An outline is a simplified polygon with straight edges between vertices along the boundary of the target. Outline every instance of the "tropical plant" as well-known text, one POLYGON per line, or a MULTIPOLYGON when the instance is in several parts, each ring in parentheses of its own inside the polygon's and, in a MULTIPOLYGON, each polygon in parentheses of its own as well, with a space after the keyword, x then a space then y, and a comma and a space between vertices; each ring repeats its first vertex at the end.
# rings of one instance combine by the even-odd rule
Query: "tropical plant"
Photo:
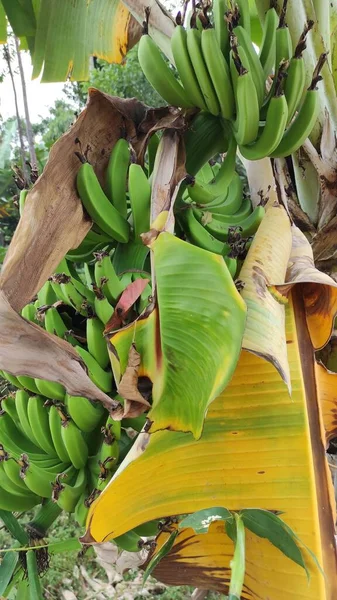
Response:
POLYGON ((0 567, 0 593, 28 587, 31 598, 41 598, 40 578, 46 553, 111 541, 120 549, 133 554, 132 562, 166 583, 220 591, 233 600, 300 598, 333 600, 337 584, 337 560, 335 542, 335 501, 325 451, 336 432, 334 317, 337 311, 337 285, 334 278, 337 101, 334 76, 336 4, 258 0, 217 1, 187 8, 174 19, 156 2, 103 2, 60 4, 47 11, 47 2, 10 4, 1 0, 16 36, 28 38, 36 76, 43 66, 43 80, 88 77, 89 54, 117 62, 139 39, 138 58, 143 74, 163 100, 161 108, 149 108, 134 98, 123 100, 90 88, 88 104, 68 132, 55 143, 43 173, 30 192, 19 195, 21 217, 0 276, 0 369, 15 391, 2 397, 0 424, 0 510, 23 511, 38 507, 27 534, 9 511, 1 515, 17 542, 0 567), (66 540, 57 548, 47 540, 37 544, 61 510, 73 513, 86 530, 80 540, 66 540), (237 168, 237 153, 245 166, 250 193, 246 198, 237 168), (18 560, 19 547, 26 561, 18 560))

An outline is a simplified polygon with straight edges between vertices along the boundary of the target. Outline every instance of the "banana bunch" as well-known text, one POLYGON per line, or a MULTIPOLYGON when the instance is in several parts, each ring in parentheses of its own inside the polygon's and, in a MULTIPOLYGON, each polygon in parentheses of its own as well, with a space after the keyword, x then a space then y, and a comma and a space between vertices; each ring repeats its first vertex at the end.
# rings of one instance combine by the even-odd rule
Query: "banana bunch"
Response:
POLYGON ((279 17, 274 7, 267 11, 263 27, 263 37, 258 54, 251 40, 249 5, 248 0, 213 0, 212 11, 202 10, 193 13, 186 29, 182 26, 180 13, 177 18, 177 24, 171 38, 171 50, 179 80, 170 65, 166 62, 152 38, 148 35, 146 22, 144 26, 144 34, 140 40, 138 54, 141 67, 149 82, 168 104, 186 109, 196 107, 228 122, 242 155, 249 160, 257 160, 267 157, 281 157, 289 155, 296 151, 310 134, 317 118, 318 108, 317 83, 321 80, 320 72, 327 56, 322 55, 314 71, 309 86, 306 77, 303 56, 306 45, 306 36, 315 23, 307 22, 298 43, 294 49, 285 19, 286 15, 287 0, 285 0, 279 17))
POLYGON ((183 194, 183 203, 177 216, 181 228, 190 242, 198 247, 223 256, 233 278, 237 275, 240 259, 244 258, 249 238, 255 234, 264 216, 265 211, 261 205, 253 209, 250 199, 244 196, 242 179, 235 170, 236 141, 233 136, 229 143, 228 151, 222 163, 216 163, 212 168, 208 162, 201 169, 183 194))

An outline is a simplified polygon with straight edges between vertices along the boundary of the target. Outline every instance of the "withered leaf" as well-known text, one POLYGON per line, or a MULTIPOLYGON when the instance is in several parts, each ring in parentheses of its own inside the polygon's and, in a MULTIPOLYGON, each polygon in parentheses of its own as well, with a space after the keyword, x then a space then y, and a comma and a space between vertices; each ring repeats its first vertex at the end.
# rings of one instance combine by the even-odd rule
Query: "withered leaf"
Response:
POLYGON ((141 361, 141 355, 137 352, 135 344, 132 344, 129 351, 127 368, 118 386, 118 392, 125 399, 124 408, 124 416, 132 417, 140 414, 150 407, 149 402, 143 397, 138 388, 138 373, 141 361))

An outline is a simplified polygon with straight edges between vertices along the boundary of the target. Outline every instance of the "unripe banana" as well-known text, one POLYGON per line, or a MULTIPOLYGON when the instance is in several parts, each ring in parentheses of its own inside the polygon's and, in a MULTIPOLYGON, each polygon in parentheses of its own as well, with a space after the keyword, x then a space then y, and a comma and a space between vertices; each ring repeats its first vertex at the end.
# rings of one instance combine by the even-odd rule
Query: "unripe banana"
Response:
POLYGON ((26 391, 22 390, 17 390, 15 397, 15 406, 17 414, 18 419, 22 430, 24 434, 28 439, 32 440, 35 445, 41 447, 37 437, 35 437, 29 422, 28 411, 28 406, 30 399, 29 395, 26 391))
POLYGON ((109 356, 107 348, 107 342, 103 335, 104 330, 104 326, 100 320, 96 317, 91 317, 86 320, 86 333, 88 350, 91 355, 96 359, 100 366, 104 369, 108 366, 109 362, 109 356))
POLYGON ((71 418, 80 430, 84 432, 90 432, 94 430, 101 421, 104 413, 104 409, 102 404, 98 402, 96 403, 92 402, 86 398, 78 396, 72 396, 67 394, 65 400, 67 410, 71 418))
POLYGON ((114 304, 116 303, 124 288, 119 279, 112 264, 109 254, 105 252, 95 254, 96 261, 94 271, 96 286, 101 289, 103 293, 109 301, 110 303, 114 304))
POLYGON ((225 14, 229 9, 229 5, 227 0, 213 0, 213 13, 214 25, 217 41, 222 53, 224 57, 228 56, 229 52, 229 33, 227 25, 225 21, 225 14))
POLYGON ((229 68, 227 63, 217 43, 215 30, 210 28, 203 30, 201 37, 201 43, 203 56, 220 106, 220 110, 221 114, 224 119, 231 119, 234 115, 235 104, 229 68))
POLYGON ((111 318, 114 312, 114 308, 109 302, 107 298, 98 290, 96 290, 96 297, 94 303, 94 307, 95 313, 105 326, 111 318))
POLYGON ((41 395, 46 397, 52 400, 58 400, 62 402, 64 398, 65 394, 65 389, 62 385, 57 382, 48 381, 35 378, 35 383, 41 395))
MULTIPOLYGON (((240 228, 240 235, 244 238, 250 237, 251 235, 255 234, 264 216, 265 212, 263 206, 257 206, 251 214, 239 223, 234 226, 240 228)), ((223 222, 216 220, 214 217, 211 221, 206 223, 205 227, 207 231, 219 240, 223 242, 227 241, 229 232, 231 226, 223 222)))
POLYGON ((49 427, 52 440, 56 453, 59 458, 61 462, 67 463, 71 462, 70 458, 63 440, 61 427, 62 421, 60 414, 56 406, 52 405, 49 410, 49 427))
POLYGON ((108 393, 112 390, 112 373, 104 370, 102 368, 91 354, 82 348, 78 347, 77 346, 76 350, 80 357, 81 357, 87 368, 89 373, 89 376, 97 387, 99 387, 103 392, 108 393))
POLYGON ((273 96, 269 104, 265 124, 259 137, 250 145, 240 145, 239 148, 242 155, 248 160, 260 160, 271 155, 282 139, 285 129, 288 117, 288 112, 287 101, 282 91, 281 94, 273 96))
POLYGON ((185 89, 194 105, 204 110, 208 110, 205 102, 197 79, 193 67, 187 48, 187 35, 186 31, 182 25, 177 25, 175 28, 171 38, 171 47, 173 56, 177 70, 184 88, 185 89))
POLYGON ((187 45, 188 51, 194 70, 197 79, 209 112, 216 116, 220 114, 220 105, 205 63, 201 48, 201 33, 196 29, 189 29, 187 32, 187 45))
POLYGON ((126 219, 127 215, 127 201, 126 197, 127 181, 127 177, 130 161, 130 150, 129 145, 126 139, 120 138, 113 147, 106 172, 106 177, 105 188, 107 196, 121 215, 126 219))
POLYGON ((176 79, 171 69, 164 59, 155 43, 149 35, 145 34, 140 38, 138 49, 138 59, 145 76, 151 85, 168 104, 184 108, 191 108, 193 104, 188 97, 187 93, 181 85, 176 79))
POLYGON ((69 477, 69 483, 66 483, 62 476, 62 475, 57 478, 55 484, 53 484, 53 498, 63 510, 70 513, 74 512, 77 504, 85 489, 87 484, 87 478, 85 469, 81 468, 78 472, 75 481, 71 481, 71 477, 69 477))
POLYGON ((67 332, 69 331, 57 309, 53 305, 45 311, 44 316, 44 323, 46 331, 52 334, 56 335, 62 339, 64 339, 74 346, 78 346, 78 341, 72 336, 67 332))
POLYGON ((249 69, 256 88, 257 95, 259 106, 261 106, 263 102, 265 91, 265 77, 262 65, 251 41, 250 37, 247 32, 243 27, 239 26, 234 29, 234 32, 240 45, 241 49, 243 49, 249 63, 244 66, 249 69))
POLYGON ((81 432, 72 420, 66 418, 62 420, 61 429, 63 441, 70 459, 73 465, 77 469, 82 469, 85 465, 87 461, 88 455, 88 447, 84 440, 81 432))
POLYGON ((260 47, 259 56, 260 62, 263 68, 265 77, 270 75, 275 64, 276 58, 276 31, 278 24, 278 16, 275 8, 271 8, 267 11, 263 27, 263 35, 260 47))
POLYGON ((77 175, 77 189, 80 197, 89 215, 96 224, 107 234, 118 241, 124 243, 128 241, 129 237, 129 224, 113 205, 109 201, 102 189, 92 166, 88 162, 81 165, 77 175))
MULTIPOLYGON (((237 72, 237 78, 235 88, 236 112, 236 120, 232 123, 232 127, 234 135, 238 144, 243 145, 251 143, 255 140, 258 134, 259 122, 259 104, 255 85, 251 73, 243 65, 239 56, 234 49, 231 52, 231 68, 232 78, 237 72)), ((244 53, 241 50, 241 55, 244 53)))
POLYGON ((50 456, 56 455, 56 452, 53 443, 49 427, 49 418, 48 409, 45 405, 44 399, 40 396, 31 396, 29 399, 27 409, 27 415, 29 422, 30 428, 33 434, 33 438, 38 441, 39 446, 50 456))
POLYGON ((129 196, 131 206, 132 214, 134 237, 135 242, 142 243, 140 235, 150 230, 150 225, 151 187, 149 181, 141 166, 134 163, 130 165, 128 182, 129 196))
POLYGON ((182 226, 190 242, 199 247, 217 254, 224 255, 228 253, 230 249, 228 245, 220 242, 205 229, 198 221, 195 216, 192 208, 183 211, 181 217, 182 226))

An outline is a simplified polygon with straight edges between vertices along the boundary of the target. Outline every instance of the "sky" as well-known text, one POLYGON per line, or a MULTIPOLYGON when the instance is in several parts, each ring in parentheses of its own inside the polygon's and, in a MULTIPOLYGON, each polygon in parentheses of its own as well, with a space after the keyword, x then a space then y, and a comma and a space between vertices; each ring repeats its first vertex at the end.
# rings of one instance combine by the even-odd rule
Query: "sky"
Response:
MULTIPOLYGON (((25 75, 30 115, 32 123, 38 122, 40 116, 45 117, 49 114, 49 107, 53 105, 56 99, 64 97, 62 90, 65 83, 46 83, 40 84, 39 79, 31 80, 31 74, 32 70, 30 56, 28 52, 22 52, 21 54, 25 75)), ((5 120, 10 117, 15 116, 15 109, 13 91, 10 76, 6 75, 3 82, 0 83, 0 114, 2 119, 5 120)), ((24 118, 24 110, 23 105, 22 92, 19 75, 14 73, 14 77, 17 91, 20 115, 24 118)), ((7 64, 0 53, 0 73, 7 72, 7 64)), ((13 61, 12 68, 18 67, 13 61)), ((14 69, 18 72, 18 68, 14 69)))

